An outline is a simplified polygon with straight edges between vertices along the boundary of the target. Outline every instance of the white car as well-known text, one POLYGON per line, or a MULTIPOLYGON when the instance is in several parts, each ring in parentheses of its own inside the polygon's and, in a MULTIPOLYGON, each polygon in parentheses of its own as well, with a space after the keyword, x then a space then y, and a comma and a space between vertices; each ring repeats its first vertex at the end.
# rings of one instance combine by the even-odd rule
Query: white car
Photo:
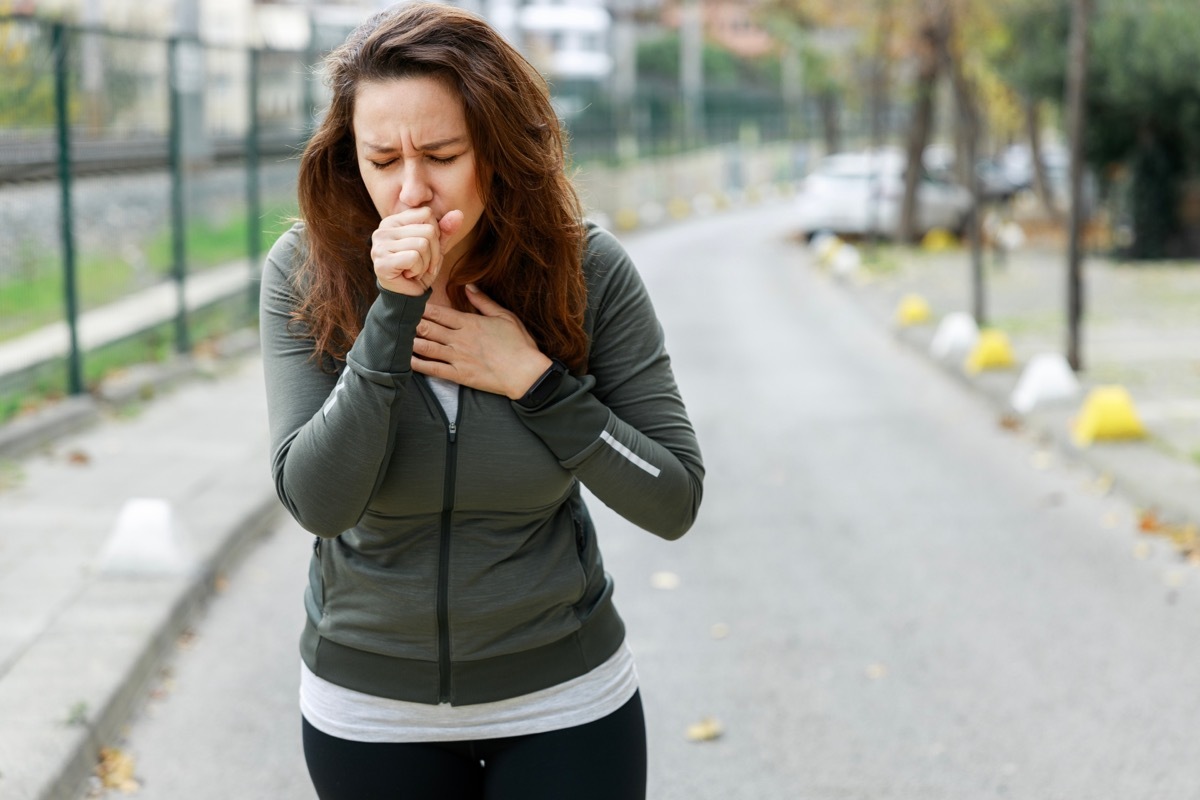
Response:
MULTIPOLYGON (((905 153, 897 148, 884 150, 834 154, 821 159, 802 183, 797 201, 800 227, 808 238, 822 232, 846 235, 870 235, 894 236, 898 231, 904 187, 905 153)), ((937 179, 923 169, 917 195, 917 234, 921 235, 936 227, 959 233, 965 228, 971 205, 970 194, 964 187, 937 179)))

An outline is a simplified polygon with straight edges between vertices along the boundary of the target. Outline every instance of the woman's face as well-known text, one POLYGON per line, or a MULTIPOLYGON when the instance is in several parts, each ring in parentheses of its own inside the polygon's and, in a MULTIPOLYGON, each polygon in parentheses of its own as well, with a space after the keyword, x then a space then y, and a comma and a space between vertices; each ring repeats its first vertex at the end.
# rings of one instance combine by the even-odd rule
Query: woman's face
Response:
POLYGON ((429 207, 439 220, 453 209, 462 211, 465 219, 442 251, 456 258, 468 247, 484 208, 476 181, 476 163, 460 96, 442 80, 432 77, 409 77, 361 84, 356 97, 352 122, 359 168, 363 182, 381 219, 411 208, 429 207))

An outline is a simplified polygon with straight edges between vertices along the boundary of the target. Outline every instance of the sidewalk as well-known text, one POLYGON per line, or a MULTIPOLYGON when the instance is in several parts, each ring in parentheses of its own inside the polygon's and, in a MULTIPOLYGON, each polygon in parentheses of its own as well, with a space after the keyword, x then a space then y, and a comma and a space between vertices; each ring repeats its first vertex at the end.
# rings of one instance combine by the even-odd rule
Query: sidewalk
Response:
POLYGON ((151 401, 119 411, 109 410, 91 430, 59 439, 52 447, 17 461, 0 459, 0 721, 0 797, 16 800, 75 800, 96 764, 99 748, 119 741, 119 729, 143 700, 165 656, 218 583, 219 574, 239 557, 240 547, 268 529, 278 506, 269 476, 265 405, 259 358, 252 354, 200 364, 195 376, 151 401), (159 498, 170 503, 194 566, 175 575, 123 575, 118 569, 100 570, 97 558, 111 534, 121 508, 129 498, 159 498))
MULTIPOLYGON (((1062 457, 1087 463, 1142 507, 1174 522, 1200 522, 1200 270, 1192 263, 1119 264, 1102 258, 1088 258, 1084 268, 1085 319, 1083 325, 1081 394, 1073 400, 1045 404, 1022 416, 1014 413, 1009 402, 1025 364, 1038 353, 1066 353, 1066 257, 1058 249, 1041 244, 1011 253, 1002 265, 988 252, 985 261, 987 323, 1009 336, 1017 367, 968 377, 959 364, 943 364, 947 371, 989 397, 1006 426, 1019 427, 1062 457), (1070 427, 1091 387, 1118 384, 1128 390, 1149 436, 1145 441, 1100 443, 1082 449, 1071 440, 1070 427)), ((927 355, 939 320, 949 313, 971 310, 970 253, 964 248, 934 254, 883 245, 872 257, 863 246, 864 267, 853 276, 836 278, 861 301, 866 312, 879 323, 895 327, 898 340, 927 355), (930 324, 901 328, 894 320, 901 297, 914 292, 927 300, 934 314, 930 324)))

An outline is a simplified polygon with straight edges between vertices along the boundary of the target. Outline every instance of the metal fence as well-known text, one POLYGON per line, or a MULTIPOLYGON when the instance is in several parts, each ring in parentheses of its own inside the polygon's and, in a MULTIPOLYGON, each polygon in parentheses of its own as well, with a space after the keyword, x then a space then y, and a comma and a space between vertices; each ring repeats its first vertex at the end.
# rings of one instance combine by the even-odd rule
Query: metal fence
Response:
POLYGON ((0 419, 29 397, 82 392, 115 365, 191 351, 198 342, 254 321, 255 277, 264 250, 294 214, 296 158, 307 134, 317 94, 303 53, 207 47, 194 40, 139 36, 25 18, 1 18, 0 33, 0 419))
MULTIPOLYGON (((0 17, 0 421, 12 414, 26 397, 83 392, 115 365, 190 351, 205 338, 253 323, 257 272, 264 251, 295 214, 296 158, 326 97, 316 69, 317 53, 213 47, 192 39, 142 36, 21 17, 0 17)), ((623 104, 616 103, 602 85, 555 86, 555 102, 568 129, 574 164, 614 166, 635 157, 661 156, 740 143, 752 147, 793 136, 804 123, 777 92, 740 89, 709 90, 701 99, 699 124, 672 86, 643 86, 623 104)))

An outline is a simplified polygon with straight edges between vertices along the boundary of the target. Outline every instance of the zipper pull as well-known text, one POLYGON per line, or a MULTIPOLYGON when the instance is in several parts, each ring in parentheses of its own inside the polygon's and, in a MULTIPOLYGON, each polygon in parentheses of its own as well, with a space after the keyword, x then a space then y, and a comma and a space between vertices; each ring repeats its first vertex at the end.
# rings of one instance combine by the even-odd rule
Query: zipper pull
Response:
POLYGON ((454 422, 450 422, 448 429, 449 437, 449 441, 452 443, 456 442, 457 432, 457 424, 454 422))

